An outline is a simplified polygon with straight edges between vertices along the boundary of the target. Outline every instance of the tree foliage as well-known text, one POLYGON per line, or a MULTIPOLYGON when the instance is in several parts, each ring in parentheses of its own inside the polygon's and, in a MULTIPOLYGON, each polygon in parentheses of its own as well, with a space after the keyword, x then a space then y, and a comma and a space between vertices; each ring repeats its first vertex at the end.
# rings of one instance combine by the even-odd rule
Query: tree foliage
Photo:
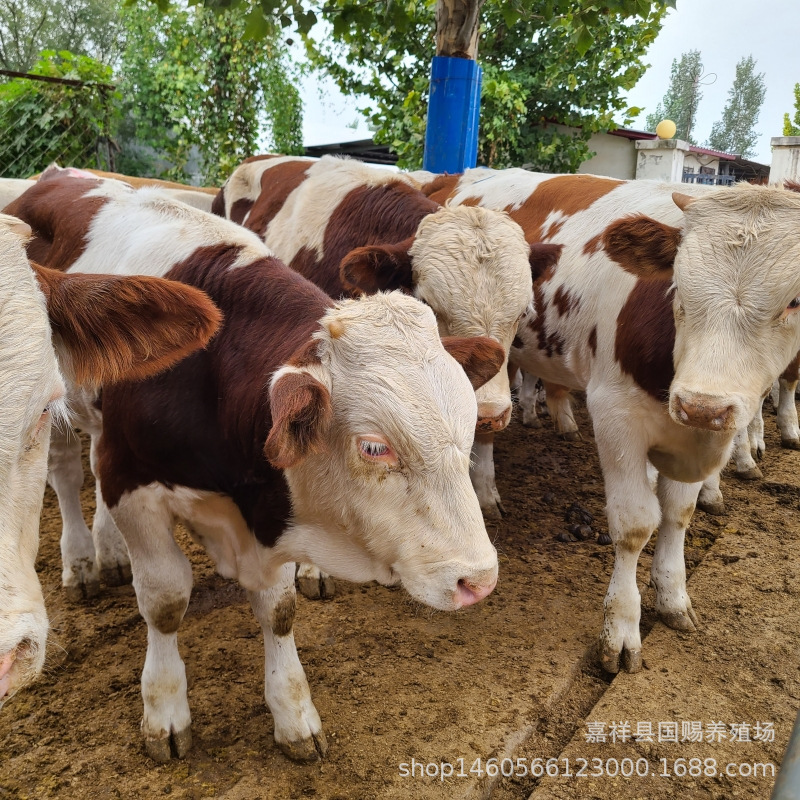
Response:
POLYGON ((52 161, 89 167, 108 168, 108 146, 116 121, 115 102, 119 96, 106 85, 111 79, 111 69, 87 56, 75 55, 67 51, 45 51, 31 69, 32 74, 85 82, 86 86, 75 86, 17 78, 0 86, 0 124, 4 132, 0 147, 0 174, 9 177, 26 177, 45 168, 52 161))
POLYGON ((28 72, 44 50, 63 51, 88 55, 104 63, 113 63, 120 51, 120 20, 117 0, 0 0, 0 65, 7 70, 28 72))
POLYGON ((755 72, 756 62, 752 55, 740 60, 736 66, 736 75, 720 120, 714 123, 708 142, 709 147, 725 152, 736 153, 746 158, 751 158, 756 152, 756 147, 759 134, 755 131, 766 90, 765 74, 755 72))
POLYGON ((789 113, 784 114, 783 136, 800 136, 800 82, 794 86, 794 95, 795 99, 794 108, 794 113, 791 119, 789 113))
POLYGON ((697 108, 702 96, 700 81, 703 74, 703 66, 700 51, 693 50, 682 53, 680 59, 674 59, 671 67, 669 88, 654 112, 646 117, 647 129, 653 131, 661 120, 670 119, 676 124, 676 137, 697 145, 692 135, 695 122, 697 108))
MULTIPOLYGON (((661 3, 641 2, 636 5, 640 16, 632 20, 600 12, 588 3, 539 1, 522 5, 504 0, 487 0, 483 6, 479 59, 484 68, 479 154, 480 163, 495 166, 523 165, 555 171, 574 171, 589 155, 588 140, 592 132, 616 127, 612 117, 626 110, 621 94, 632 87, 644 71, 643 54, 658 32, 665 9, 661 3)), ((333 40, 307 42, 313 64, 323 68, 346 94, 365 95, 371 102, 364 112, 375 128, 375 141, 389 144, 400 157, 401 166, 413 168, 421 164, 434 29, 434 4, 422 2, 364 3, 354 0, 331 0, 321 13, 332 24, 333 40)))
MULTIPOLYGON (((246 35, 251 10, 239 8, 216 13, 204 8, 169 7, 164 13, 147 6, 129 8, 124 15, 128 41, 121 62, 121 89, 126 101, 127 133, 163 157, 159 166, 162 175, 179 180, 187 180, 187 164, 194 146, 201 152, 203 179, 210 183, 220 183, 243 158, 267 146, 285 153, 303 152, 300 136, 302 109, 294 75, 284 46, 276 33, 258 38, 246 35)), ((125 168, 135 170, 139 168, 133 160, 125 168)))

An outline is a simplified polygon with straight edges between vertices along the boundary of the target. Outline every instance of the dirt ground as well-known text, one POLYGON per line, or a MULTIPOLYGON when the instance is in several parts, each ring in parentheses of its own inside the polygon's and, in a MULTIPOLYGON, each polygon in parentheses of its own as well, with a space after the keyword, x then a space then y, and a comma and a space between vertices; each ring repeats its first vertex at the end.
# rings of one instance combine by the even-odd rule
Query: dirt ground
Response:
MULTIPOLYGON (((336 597, 318 603, 299 598, 294 635, 331 748, 324 763, 300 766, 287 761, 272 741, 272 721, 263 701, 263 654, 260 632, 241 589, 216 575, 206 555, 185 536, 180 537, 195 566, 195 589, 178 638, 187 669, 194 744, 187 759, 159 766, 146 757, 140 738, 139 674, 144 660, 146 632, 131 587, 107 588, 93 601, 70 604, 60 590, 59 512, 49 489, 45 502, 38 566, 53 627, 47 667, 39 682, 8 702, 0 712, 0 798, 99 800, 107 798, 294 798, 347 799, 491 797, 501 800, 535 797, 768 798, 773 779, 723 781, 682 777, 651 783, 606 777, 582 784, 519 775, 503 778, 469 774, 476 759, 503 758, 626 756, 657 766, 666 751, 659 746, 584 745, 588 720, 675 720, 684 698, 702 694, 708 703, 703 719, 774 722, 775 740, 750 746, 747 756, 779 764, 800 699, 796 616, 786 616, 800 592, 792 580, 792 546, 799 552, 800 453, 780 449, 771 411, 767 420, 766 481, 746 483, 725 479, 726 517, 695 514, 685 552, 689 569, 703 566, 689 584, 695 609, 708 626, 696 634, 678 634, 656 623, 645 591, 643 621, 645 671, 613 680, 594 666, 592 651, 602 622, 602 600, 612 568, 613 549, 596 541, 606 530, 602 482, 587 416, 578 402, 583 442, 563 443, 549 427, 530 431, 516 421, 496 442, 497 483, 508 515, 487 527, 500 552, 501 580, 491 598, 463 612, 448 615, 422 608, 399 589, 339 583, 336 597), (565 514, 574 502, 593 514, 592 535, 584 541, 558 541, 568 526, 565 514), (415 763, 463 765, 464 777, 403 775, 415 763), (736 609, 738 585, 754 591, 755 613, 736 609), (781 630, 768 648, 760 650, 759 630, 781 630), (781 544, 782 562, 771 562, 772 543, 781 544)), ((702 743, 679 754, 714 757, 717 745, 702 743)), ((646 587, 652 542, 640 561, 639 583, 646 587)), ((93 488, 87 480, 83 495, 86 517, 92 518, 93 488)))

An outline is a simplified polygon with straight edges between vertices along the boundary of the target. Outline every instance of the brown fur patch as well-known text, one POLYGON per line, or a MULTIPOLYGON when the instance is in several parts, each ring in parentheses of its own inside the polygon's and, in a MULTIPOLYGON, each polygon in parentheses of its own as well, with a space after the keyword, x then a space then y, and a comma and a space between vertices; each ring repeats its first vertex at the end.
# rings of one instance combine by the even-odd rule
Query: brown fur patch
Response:
POLYGON ((548 306, 545 299, 542 284, 551 278, 547 272, 533 287, 534 303, 536 314, 535 319, 529 321, 529 326, 537 335, 537 345, 549 358, 555 354, 559 355, 563 354, 564 341, 562 336, 556 331, 548 333, 546 323, 548 306))
POLYGON ((654 398, 662 402, 668 401, 669 387, 674 376, 673 357, 675 330, 672 306, 673 291, 669 279, 650 278, 638 280, 618 316, 615 343, 615 357, 623 371, 631 376, 638 385, 654 398))
POLYGON ((592 353, 592 356, 596 356, 597 348, 597 326, 595 325, 592 329, 589 335, 588 340, 588 345, 592 353))
POLYGON ((322 364, 318 352, 319 341, 311 339, 298 349, 289 360, 288 364, 299 368, 303 368, 308 366, 322 364))
POLYGON ((442 337, 442 344, 451 356, 461 365, 475 390, 479 388, 494 377, 499 372, 505 360, 505 352, 498 342, 486 337, 442 337))
POLYGON ((107 198, 83 196, 100 185, 100 180, 57 175, 37 183, 17 198, 2 211, 19 218, 31 225, 33 236, 27 246, 28 257, 42 266, 65 271, 81 256, 86 247, 89 225, 100 208, 107 202, 107 198))
POLYGON ((507 207, 506 210, 523 229, 528 241, 540 241, 544 238, 542 229, 549 215, 557 211, 568 217, 586 209, 624 182, 618 180, 587 175, 562 175, 542 181, 519 208, 507 207))
POLYGON ((547 280, 551 279, 555 272, 555 267, 558 261, 563 248, 563 244, 550 244, 535 242, 530 244, 529 262, 531 267, 532 279, 534 283, 539 280, 547 280))
MULTIPOLYGON (((254 206, 254 201, 246 198, 242 198, 233 202, 230 213, 230 220, 238 224, 243 225, 246 217, 250 213, 254 206)), ((219 216, 224 216, 224 205, 223 207, 223 213, 219 214, 219 216)), ((211 211, 214 211, 213 206, 211 211)))
POLYGON ((557 288, 553 298, 553 303, 558 311, 560 316, 566 316, 572 311, 576 309, 580 306, 580 298, 566 289, 562 285, 557 288))
POLYGON ((796 192, 800 192, 800 182, 796 181, 788 180, 784 182, 784 186, 787 190, 796 192))
POLYGON ((675 257, 681 241, 681 233, 680 229, 669 226, 643 215, 639 215, 618 220, 607 227, 603 234, 603 245, 608 256, 627 271, 639 277, 645 277, 668 273, 671 274, 675 257))
POLYGON ((583 254, 590 255, 599 252, 603 249, 603 234, 600 233, 587 240, 583 248, 583 254))
MULTIPOLYGON (((253 204, 245 227, 264 237, 269 225, 285 203, 289 195, 306 179, 308 171, 314 162, 297 160, 285 162, 266 169, 261 176, 261 190, 258 198, 253 204)), ((243 220, 246 211, 242 213, 243 205, 237 209, 237 217, 240 213, 243 220)), ((231 219, 238 222, 233 215, 234 202, 231 213, 231 219)))
POLYGON ((454 194, 461 176, 460 174, 448 175, 450 174, 443 174, 438 176, 428 183, 421 186, 422 193, 442 206, 454 194))
POLYGON ((282 596, 273 608, 273 617, 271 625, 272 632, 277 636, 286 636, 291 633, 296 612, 296 596, 293 590, 282 596))

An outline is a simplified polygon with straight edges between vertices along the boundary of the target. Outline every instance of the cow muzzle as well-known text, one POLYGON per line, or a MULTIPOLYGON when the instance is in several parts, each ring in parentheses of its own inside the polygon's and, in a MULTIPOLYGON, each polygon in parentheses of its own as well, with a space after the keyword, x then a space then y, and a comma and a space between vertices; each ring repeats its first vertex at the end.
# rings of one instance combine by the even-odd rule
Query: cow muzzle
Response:
POLYGON ((454 607, 459 608, 472 605, 480 601, 489 595, 495 588, 497 581, 497 569, 489 570, 481 574, 460 578, 457 583, 454 600, 454 607))
POLYGON ((480 408, 478 419, 476 425, 476 433, 491 433, 503 430, 509 424, 511 413, 511 407, 509 406, 502 412, 495 416, 487 416, 482 414, 480 408))
POLYGON ((676 393, 671 397, 670 408, 670 414, 675 421, 685 426, 714 431, 736 430, 736 405, 727 399, 700 394, 686 393, 676 393))

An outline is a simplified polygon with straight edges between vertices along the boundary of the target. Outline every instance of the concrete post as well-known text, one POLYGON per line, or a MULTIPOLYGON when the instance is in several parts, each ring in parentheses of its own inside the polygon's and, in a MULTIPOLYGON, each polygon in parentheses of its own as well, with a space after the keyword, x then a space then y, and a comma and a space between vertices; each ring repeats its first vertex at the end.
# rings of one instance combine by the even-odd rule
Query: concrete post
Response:
POLYGON ((634 143, 637 151, 636 179, 646 179, 677 183, 682 182, 683 170, 685 156, 689 151, 690 146, 686 141, 675 139, 638 140, 634 143))
POLYGON ((800 181, 800 137, 794 136, 790 137, 771 137, 772 157, 769 179, 769 184, 781 184, 786 180, 800 181))

